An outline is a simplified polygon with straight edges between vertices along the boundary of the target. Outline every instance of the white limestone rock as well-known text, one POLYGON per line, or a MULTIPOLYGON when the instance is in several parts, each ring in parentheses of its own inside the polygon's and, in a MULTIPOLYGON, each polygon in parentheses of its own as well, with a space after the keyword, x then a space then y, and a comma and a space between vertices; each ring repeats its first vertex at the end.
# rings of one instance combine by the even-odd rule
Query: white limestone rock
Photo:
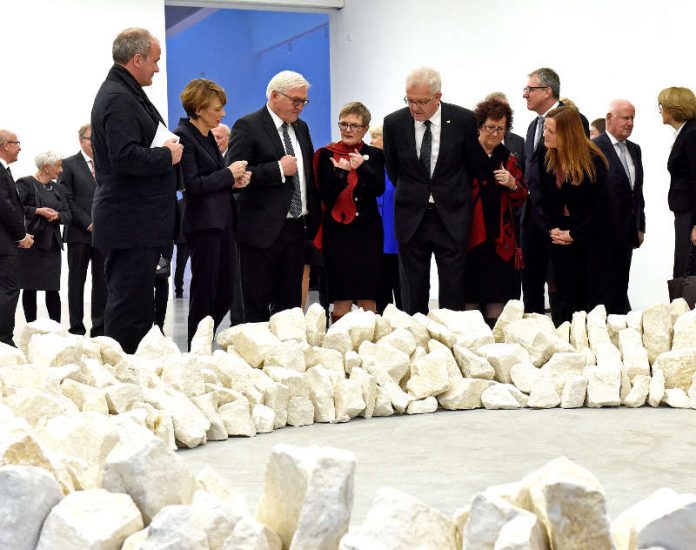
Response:
POLYGON ((126 538, 123 543, 121 550, 142 550, 144 544, 147 538, 148 531, 147 527, 141 530, 134 533, 126 538))
POLYGON ((20 334, 18 346, 25 355, 28 355, 29 344, 34 335, 49 334, 55 334, 61 336, 69 336, 68 329, 59 323, 48 318, 40 318, 32 322, 27 323, 23 328, 20 334))
POLYGON ((622 512, 611 524, 612 537, 616 550, 636 550, 657 547, 673 550, 692 550, 696 536, 696 494, 678 494, 672 489, 662 488, 622 512))
POLYGON ((587 329, 587 313, 582 311, 572 313, 570 333, 570 344, 574 346, 578 351, 589 347, 589 343, 587 329))
MULTIPOLYGON (((161 368, 165 362, 151 357, 140 357, 132 355, 128 355, 115 366, 106 365, 105 368, 116 378, 121 382, 126 383, 132 383, 140 386, 144 388, 153 388, 163 386, 159 377, 161 373, 161 368)), ((169 356, 167 360, 176 356, 169 356)))
POLYGON ((293 370, 282 367, 264 367, 263 372, 273 380, 284 385, 288 388, 291 397, 300 397, 309 398, 310 394, 309 387, 304 374, 293 370))
POLYGON ((115 339, 104 336, 90 338, 90 341, 98 346, 100 350, 102 364, 106 364, 115 365, 125 358, 126 354, 119 343, 115 339))
POLYGON ((272 333, 268 327, 268 323, 262 322, 258 323, 248 323, 237 325, 219 333, 217 338, 220 345, 226 348, 230 345, 252 368, 257 368, 262 366, 263 360, 268 352, 280 344, 280 340, 272 333))
POLYGON ((426 414, 436 412, 438 406, 438 402, 436 398, 432 396, 426 398, 410 402, 406 410, 406 414, 426 414))
POLYGON ((360 357, 357 352, 353 351, 347 351, 344 356, 344 366, 346 375, 350 375, 353 368, 361 367, 361 361, 360 357))
POLYGON ((225 441, 228 437, 227 430, 223 420, 217 412, 217 396, 211 392, 200 395, 191 397, 191 402, 196 406, 209 422, 210 426, 206 434, 206 441, 225 441))
POLYGON ((448 370, 446 364, 448 358, 449 352, 441 350, 436 350, 417 360, 412 363, 410 369, 410 377, 406 385, 406 389, 416 400, 425 398, 431 396, 436 396, 444 392, 448 389, 450 384, 448 370))
POLYGON ((370 418, 373 416, 376 404, 377 394, 377 383, 375 377, 369 374, 363 369, 359 367, 356 367, 351 370, 350 379, 358 382, 362 389, 365 406, 364 410, 359 414, 366 418, 370 418))
POLYGON ((300 448, 284 444, 280 444, 273 447, 266 471, 264 489, 257 508, 256 519, 278 534, 284 547, 296 550, 308 548, 336 548, 340 539, 348 529, 352 507, 355 464, 355 457, 353 453, 327 447, 300 448))
POLYGON ((523 318, 524 312, 524 303, 520 300, 509 300, 505 305, 493 328, 492 333, 496 343, 504 343, 504 331, 506 326, 510 323, 523 318))
POLYGON ((644 375, 637 375, 633 380, 631 389, 627 396, 622 401, 622 405, 632 408, 642 407, 646 403, 649 394, 651 377, 644 375))
POLYGON ((512 367, 520 363, 530 362, 529 352, 519 344, 498 343, 479 347, 476 352, 484 357, 495 370, 495 379, 500 382, 507 384, 511 382, 511 378, 510 371, 512 367))
POLYGON ((135 353, 136 356, 145 357, 158 358, 169 355, 180 355, 181 352, 171 338, 165 337, 161 330, 156 324, 152 327, 139 343, 135 353))
POLYGON ((416 313, 413 318, 425 325, 430 337, 438 341, 449 348, 450 348, 456 343, 456 336, 444 325, 420 313, 416 313))
POLYGON ((415 336, 414 338, 413 333, 405 328, 400 327, 395 329, 377 341, 378 344, 386 345, 390 345, 409 356, 414 352, 417 346, 415 336))
POLYGON ((378 341, 389 334, 394 330, 389 321, 380 315, 377 315, 376 321, 374 337, 373 341, 377 342, 378 341))
POLYGON ((680 316, 689 312, 690 308, 688 304, 684 298, 677 298, 670 303, 670 314, 673 326, 680 316))
POLYGON ((147 428, 164 443, 169 450, 173 451, 177 449, 175 434, 172 418, 169 414, 154 407, 148 403, 142 402, 134 402, 131 406, 130 411, 141 409, 146 413, 145 420, 145 427, 147 428))
POLYGON ((428 343, 427 352, 432 354, 436 352, 442 359, 447 371, 449 380, 451 381, 455 379, 461 379, 462 375, 451 349, 436 339, 431 339, 428 343))
POLYGON ((251 416, 249 403, 246 398, 242 398, 219 407, 218 412, 224 423, 229 436, 241 436, 254 437, 256 433, 255 423, 251 416))
POLYGON ((287 386, 270 380, 264 391, 264 400, 263 404, 274 410, 274 429, 282 428, 287 425, 287 409, 290 393, 287 386))
POLYGON ((493 383, 481 393, 481 401, 485 409, 520 409, 522 406, 516 397, 511 393, 510 388, 512 386, 505 384, 493 383))
POLYGON ((653 364, 653 374, 656 370, 660 370, 664 373, 665 389, 679 388, 685 391, 689 391, 694 374, 696 374, 696 347, 689 347, 660 353, 656 358, 653 364))
POLYGON ((366 341, 361 344, 358 351, 362 363, 362 367, 370 374, 376 377, 379 382, 387 376, 398 384, 409 370, 410 362, 410 357, 403 352, 392 346, 387 344, 375 344, 366 341))
POLYGON ((642 316, 643 334, 643 343, 648 353, 648 357, 651 364, 655 361, 658 355, 671 349, 672 337, 672 325, 669 305, 662 304, 658 304, 645 309, 642 316))
POLYGON ((492 550, 548 550, 549 547, 547 535, 543 526, 534 514, 525 512, 519 514, 510 520, 500 529, 500 533, 492 550))
POLYGON ((357 416, 364 411, 366 406, 360 382, 354 379, 344 379, 337 382, 334 389, 334 399, 336 415, 336 421, 341 423, 346 422, 357 416))
POLYGON ((224 543, 222 550, 282 550, 282 543, 280 537, 269 528, 247 516, 243 518, 236 524, 234 532, 224 543))
POLYGON ((252 414, 252 419, 255 425, 256 433, 268 433, 272 432, 274 428, 275 413, 272 408, 259 404, 258 404, 253 407, 252 414))
POLYGON ((13 393, 4 399, 4 404, 11 409, 15 416, 23 418, 33 426, 43 419, 48 419, 60 416, 70 416, 78 414, 80 412, 76 405, 69 399, 60 394, 49 393, 28 387, 26 388, 19 388, 13 393))
POLYGON ((623 365, 631 382, 637 375, 650 375, 650 366, 647 351, 643 346, 641 334, 633 328, 628 327, 620 331, 618 335, 618 346, 621 352, 623 365))
POLYGON ((23 365, 17 365, 7 366, 0 368, 0 389, 3 395, 8 396, 21 388, 34 388, 40 391, 55 394, 60 394, 60 389, 58 383, 51 379, 49 375, 49 368, 28 364, 23 365))
POLYGON ((394 409, 389 395, 385 389, 377 385, 376 390, 375 406, 372 415, 375 417, 379 417, 390 416, 394 414, 394 409))
POLYGON ((21 365, 27 363, 27 360, 24 353, 19 349, 4 343, 0 341, 0 368, 15 365, 21 365))
POLYGON ((688 348, 694 347, 696 340, 696 310, 692 311, 689 311, 676 318, 673 327, 673 331, 672 350, 688 348))
POLYGON ((312 346, 304 350, 305 358, 305 363, 307 369, 320 365, 341 376, 344 376, 345 370, 343 354, 337 350, 312 346))
POLYGON ((529 508, 545 526, 551 543, 551 548, 585 548, 595 550, 613 550, 604 492, 598 480, 592 473, 564 457, 549 462, 536 471, 524 477, 523 482, 528 499, 529 508))
POLYGON ((161 509, 149 526, 147 536, 141 550, 157 550, 161 549, 174 550, 209 550, 208 537, 203 524, 198 519, 192 505, 170 505, 161 509))
POLYGON ((417 345, 425 346, 430 338, 429 334, 426 327, 406 313, 397 309, 394 305, 390 303, 386 307, 382 315, 383 318, 389 322, 393 329, 403 328, 410 331, 414 336, 417 345))
POLYGON ((516 364, 510 370, 510 378, 512 383, 520 390, 526 393, 530 393, 540 377, 543 376, 541 370, 536 368, 532 363, 527 361, 516 364))
POLYGON ((307 369, 304 350, 310 346, 305 342, 299 342, 293 339, 284 341, 266 353, 264 357, 264 366, 273 366, 284 367, 302 373, 307 369))
POLYGON ((567 377, 564 384, 561 396, 561 408, 578 408, 583 407, 585 402, 588 384, 588 380, 587 376, 574 374, 567 377))
POLYGON ((565 321, 560 325, 556 329, 556 334, 559 340, 565 342, 570 343, 570 333, 571 325, 569 321, 565 321))
POLYGON ((230 503, 223 500, 212 493, 202 490, 195 491, 195 493, 190 506, 194 516, 201 524, 207 536, 208 545, 211 550, 218 550, 222 548, 226 539, 230 537, 234 532, 237 523, 244 517, 244 513, 230 503))
POLYGON ((653 375, 651 378, 649 386, 648 403, 652 407, 658 407, 663 399, 665 392, 665 378, 662 369, 653 369, 653 375))
POLYGON ((310 425, 314 423, 314 408, 311 400, 307 397, 292 396, 288 402, 288 416, 287 421, 288 425, 296 427, 310 425))
POLYGON ((555 333, 555 329, 549 329, 547 324, 539 319, 530 317, 521 319, 513 322, 506 326, 505 331, 505 342, 512 344, 517 343, 527 350, 531 361, 535 366, 540 367, 549 359, 556 350, 558 338, 555 333))
POLYGON ((235 511, 234 516, 244 517, 247 513, 246 501, 243 495, 231 488, 229 483, 221 478, 211 466, 206 465, 195 474, 196 489, 205 491, 214 495, 221 500, 232 505, 235 511))
POLYGON ((54 506, 64 497, 59 485, 56 481, 45 469, 31 466, 6 465, 0 468, 0 548, 18 550, 34 550, 38 542, 44 520, 54 506))
POLYGON ((685 391, 680 388, 673 388, 671 389, 666 389, 664 395, 661 402, 673 408, 691 408, 691 403, 685 391))
POLYGON ((643 310, 632 310, 626 314, 626 318, 627 328, 632 328, 638 331, 642 336, 643 329, 642 320, 643 310))
POLYGON ((452 381, 448 390, 437 396, 437 400, 442 407, 449 410, 468 410, 482 407, 481 394, 488 388, 491 383, 489 380, 481 379, 462 378, 457 380, 452 381))
POLYGON ((627 328, 626 315, 610 314, 607 317, 607 328, 608 334, 613 344, 618 347, 619 345, 618 338, 619 334, 623 329, 627 328))
POLYGON ((301 308, 296 307, 276 313, 270 317, 269 324, 270 331, 281 341, 294 340, 298 342, 307 342, 307 322, 304 314, 301 308))
POLYGON ((587 322, 588 330, 590 327, 607 328, 607 314, 606 309, 604 305, 598 305, 590 311, 587 315, 587 322))
POLYGON ((111 414, 119 414, 130 409, 131 405, 136 402, 142 402, 145 400, 142 388, 135 384, 117 382, 117 384, 111 385, 104 389, 108 409, 111 414))
POLYGON ((98 549, 119 548, 127 537, 143 528, 143 520, 140 512, 129 495, 112 493, 102 489, 96 488, 69 494, 52 509, 45 521, 36 550, 52 550, 62 548, 73 548, 98 549))
POLYGON ((476 378, 488 380, 492 380, 495 376, 495 370, 485 358, 468 350, 464 346, 454 345, 453 350, 454 356, 460 369, 462 375, 466 378, 476 378))
POLYGON ((96 412, 105 415, 109 413, 109 411, 104 390, 96 388, 68 379, 61 384, 61 389, 65 397, 71 399, 81 412, 96 412))
POLYGON ((566 380, 573 375, 582 375, 586 365, 586 356, 581 352, 561 352, 552 354, 549 360, 540 370, 541 375, 552 381, 558 393, 562 393, 566 380))
POLYGON ((321 346, 326 332, 326 312, 322 306, 316 302, 310 305, 305 314, 306 330, 306 341, 312 346, 321 346))
POLYGON ((527 404, 530 408, 545 409, 558 407, 561 402, 561 397, 556 389, 555 385, 548 379, 542 376, 538 379, 529 396, 527 404))
POLYGON ((368 311, 358 308, 347 313, 329 328, 324 338, 323 346, 339 350, 344 354, 349 351, 358 349, 361 343, 365 341, 373 341, 376 324, 376 315, 373 311, 368 311), (344 335, 348 335, 347 341, 344 335))
POLYGON ((81 341, 72 335, 62 335, 51 332, 43 334, 34 334, 29 343, 27 357, 30 363, 40 366, 51 367, 79 363, 82 355, 82 348, 81 341))
POLYGON ((621 402, 620 396, 621 374, 620 368, 613 366, 602 366, 598 365, 585 368, 585 374, 588 379, 587 396, 586 405, 593 408, 620 406, 621 402))
POLYGON ((213 352, 212 345, 215 333, 214 321, 212 317, 208 315, 201 320, 198 324, 194 335, 191 340, 190 349, 191 354, 207 356, 212 355, 213 352))
POLYGON ((210 428, 210 422, 192 401, 182 393, 172 388, 155 389, 147 387, 143 392, 145 402, 150 404, 168 414, 172 419, 176 440, 183 446, 190 448, 207 443, 207 433, 210 428))
POLYGON ((335 422, 336 418, 336 414, 334 402, 334 380, 329 370, 322 366, 318 365, 307 370, 305 376, 307 382, 309 386, 310 396, 313 404, 314 418, 314 422, 335 422))
POLYGON ((475 349, 488 344, 492 344, 495 342, 492 331, 485 321, 481 312, 477 310, 461 311, 454 311, 443 308, 429 311, 428 317, 447 327, 456 337, 457 344, 469 349, 475 349))
POLYGON ((203 362, 199 356, 191 354, 186 354, 179 357, 174 357, 170 360, 166 361, 162 366, 161 379, 164 384, 184 394, 185 396, 190 397, 206 393, 204 377, 202 371, 202 367, 211 364, 205 360, 203 362))
POLYGON ((455 522, 452 519, 416 498, 391 488, 382 488, 378 492, 362 525, 352 528, 340 541, 339 550, 376 550, 416 548, 420 550, 454 550, 458 548, 455 522))

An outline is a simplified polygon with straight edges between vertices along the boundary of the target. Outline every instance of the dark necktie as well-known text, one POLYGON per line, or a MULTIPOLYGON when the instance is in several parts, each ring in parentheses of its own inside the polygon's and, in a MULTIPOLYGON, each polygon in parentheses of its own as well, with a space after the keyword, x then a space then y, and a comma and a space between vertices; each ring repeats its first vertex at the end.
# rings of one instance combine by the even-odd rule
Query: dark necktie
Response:
POLYGON ((425 130, 420 150, 420 161, 429 179, 431 176, 431 164, 432 142, 431 121, 429 120, 424 121, 425 130))
MULTIPOLYGON (((302 207, 299 175, 297 172, 290 178, 293 184, 293 191, 291 199, 289 212, 292 217, 295 218, 299 217, 302 213, 302 207)), ((293 147, 288 130, 288 122, 282 123, 283 139, 286 153, 291 156, 295 156, 293 147)))
POLYGON ((10 176, 12 179, 12 173, 10 168, 9 165, 6 168, 7 172, 10 176))

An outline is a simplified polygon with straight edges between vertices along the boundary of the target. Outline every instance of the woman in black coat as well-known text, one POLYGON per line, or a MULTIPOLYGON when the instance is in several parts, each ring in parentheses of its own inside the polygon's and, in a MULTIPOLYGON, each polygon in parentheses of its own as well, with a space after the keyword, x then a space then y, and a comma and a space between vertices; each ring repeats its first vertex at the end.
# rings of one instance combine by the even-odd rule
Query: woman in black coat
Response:
POLYGON ((54 152, 48 151, 37 156, 35 160, 38 171, 34 176, 27 176, 17 180, 17 190, 23 204, 27 227, 27 232, 34 235, 34 247, 20 250, 20 286, 23 290, 22 301, 26 321, 31 322, 37 319, 37 291, 41 290, 45 291, 45 301, 49 317, 60 323, 61 311, 60 288, 62 239, 59 225, 70 223, 71 217, 68 202, 59 190, 55 180, 62 171, 62 158, 54 152))
POLYGON ((189 118, 181 119, 175 132, 184 146, 184 151, 181 163, 185 188, 184 193, 184 212, 182 228, 190 249, 192 279, 191 280, 188 324, 188 341, 189 345, 199 323, 205 317, 209 315, 213 317, 216 329, 231 307, 233 298, 235 255, 234 230, 235 221, 233 191, 245 186, 250 182, 251 173, 246 170, 246 161, 237 161, 226 167, 211 129, 217 127, 225 114, 226 95, 224 90, 212 81, 204 79, 194 79, 188 83, 181 95, 182 104, 189 118))
MULTIPOLYGON (((674 214, 675 243, 674 248, 673 278, 680 277, 686 274, 690 249, 696 245, 696 96, 689 88, 671 87, 661 91, 658 97, 659 107, 663 123, 672 126, 677 133, 668 161, 667 167, 671 177, 668 195, 668 207, 674 214)), ((691 270, 696 270, 694 265, 691 270)))

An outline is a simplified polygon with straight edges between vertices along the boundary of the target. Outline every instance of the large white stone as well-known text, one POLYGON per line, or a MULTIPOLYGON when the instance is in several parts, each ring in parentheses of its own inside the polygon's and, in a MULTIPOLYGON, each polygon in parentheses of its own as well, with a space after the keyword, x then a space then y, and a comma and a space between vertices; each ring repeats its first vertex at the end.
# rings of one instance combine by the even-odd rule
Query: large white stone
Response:
POLYGON ((314 408, 312 402, 309 397, 291 396, 288 402, 288 414, 287 423, 291 426, 297 427, 310 425, 314 423, 314 408))
POLYGON ((406 414, 425 414, 432 413, 436 411, 438 407, 438 402, 434 395, 426 398, 410 402, 406 410, 406 414))
POLYGON ((249 402, 243 397, 235 401, 225 404, 218 409, 218 413, 223 420, 229 436, 242 436, 253 437, 257 434, 254 420, 252 419, 249 402))
POLYGON ((674 408, 691 408, 691 404, 689 398, 684 390, 677 388, 670 389, 666 389, 662 401, 662 403, 674 408))
POLYGON ((233 534, 236 525, 244 516, 243 512, 230 503, 223 500, 212 493, 202 490, 198 490, 194 495, 191 504, 191 509, 195 518, 200 522, 207 536, 208 543, 210 550, 219 550, 223 547, 225 540, 233 534))
POLYGON ((279 345, 267 352, 264 358, 264 366, 276 366, 283 367, 303 373, 307 367, 305 359, 305 351, 309 346, 306 342, 302 342, 290 339, 282 342, 279 345))
POLYGON ((417 345, 425 346, 430 338, 426 326, 414 319, 406 313, 397 309, 394 305, 390 303, 386 307, 382 315, 390 324, 393 329, 403 328, 409 330, 414 336, 417 345))
POLYGON ((212 317, 209 315, 202 319, 198 324, 190 345, 190 353, 198 355, 208 356, 213 354, 212 345, 215 333, 214 321, 212 317))
POLYGON ((329 329, 325 337, 325 341, 334 328, 339 331, 347 331, 350 337, 352 345, 352 349, 357 350, 363 341, 372 341, 374 337, 377 315, 371 311, 366 311, 360 308, 351 311, 343 316, 333 325, 329 329))
POLYGON ((505 327, 505 343, 517 343, 527 350, 531 361, 535 366, 539 367, 545 363, 551 356, 556 351, 558 338, 555 333, 555 329, 550 329, 546 323, 537 318, 530 317, 518 320, 511 323, 505 327))
POLYGON ((349 376, 353 368, 361 367, 361 361, 360 357, 357 352, 353 351, 347 351, 344 356, 344 363, 345 373, 349 376))
POLYGON ((512 322, 523 318, 524 312, 524 303, 520 300, 509 300, 505 305, 493 328, 492 333, 496 342, 500 343, 504 342, 504 330, 507 325, 512 322))
POLYGON ((515 365, 521 363, 530 361, 530 356, 526 349, 518 344, 496 343, 479 347, 476 352, 486 358, 489 363, 495 369, 495 380, 506 384, 511 382, 510 370, 515 365))
POLYGON ((566 379, 561 396, 561 408, 582 408, 585 402, 588 383, 588 378, 583 375, 569 375, 566 379))
POLYGON ((365 406, 364 410, 360 414, 366 418, 370 418, 373 416, 375 408, 377 396, 377 383, 375 377, 369 374, 363 369, 359 367, 356 367, 351 370, 350 379, 358 382, 362 389, 365 406))
POLYGON ((231 345, 236 352, 252 367, 255 368, 262 366, 263 360, 266 354, 280 343, 280 340, 272 333, 268 327, 268 323, 261 322, 259 323, 248 323, 237 325, 219 333, 217 338, 220 345, 225 348, 231 345))
POLYGON ((417 344, 412 332, 404 328, 401 327, 394 330, 379 340, 377 343, 390 345, 409 356, 415 351, 417 344))
POLYGON ((162 367, 161 379, 164 384, 182 393, 188 397, 205 394, 206 393, 204 375, 203 377, 202 368, 215 364, 208 358, 202 358, 194 354, 186 354, 179 357, 172 357, 172 359, 165 362, 162 367))
POLYGON ((452 349, 461 373, 466 378, 477 378, 491 380, 495 377, 495 370, 486 359, 479 355, 474 353, 462 346, 455 345, 452 349))
POLYGON ((81 412, 95 412, 106 415, 109 411, 104 390, 96 388, 68 379, 62 381, 61 388, 62 392, 67 398, 71 399, 81 412))
POLYGON ((406 385, 406 390, 417 399, 422 399, 431 396, 436 396, 446 391, 450 386, 449 375, 446 363, 451 356, 447 350, 436 350, 413 362, 410 368, 410 377, 406 385))
POLYGON ((247 513, 246 506, 246 502, 244 496, 230 486, 229 482, 222 479, 211 466, 206 465, 196 473, 195 478, 197 488, 212 494, 221 500, 232 505, 235 511, 235 515, 242 517, 247 513))
POLYGON ((297 307, 281 311, 271 316, 269 322, 269 327, 272 333, 281 341, 294 340, 301 342, 307 342, 307 324, 305 316, 301 308, 297 307))
POLYGON ((352 528, 341 540, 338 550, 377 550, 400 549, 437 550, 454 550, 458 549, 455 523, 452 519, 416 498, 391 488, 382 488, 378 492, 362 525, 352 528))
POLYGON ((377 417, 390 416, 394 414, 394 409, 389 395, 385 389, 377 385, 376 389, 376 393, 375 406, 373 412, 373 416, 377 417))
POLYGON ((332 349, 312 346, 304 350, 306 369, 320 365, 339 375, 344 376, 345 369, 344 366, 344 358, 342 352, 332 349))
POLYGON ((48 419, 60 416, 70 416, 79 414, 79 410, 75 404, 69 399, 60 394, 49 393, 28 387, 26 388, 19 388, 13 393, 4 399, 4 404, 12 410, 15 416, 23 418, 33 426, 43 419, 48 419))
POLYGON ((540 408, 538 409, 554 408, 559 406, 561 402, 561 397, 554 384, 547 378, 542 376, 538 379, 531 392, 527 404, 531 408, 540 408))
POLYGON ((51 332, 43 334, 34 334, 29 343, 27 357, 30 363, 40 366, 51 367, 70 364, 75 364, 79 363, 82 355, 82 348, 81 341, 72 335, 62 335, 51 332))
POLYGON ((169 355, 164 362, 159 358, 132 355, 128 355, 114 366, 106 365, 105 368, 115 377, 120 381, 124 383, 133 383, 145 388, 161 387, 163 385, 159 378, 163 364, 177 356, 169 355))
POLYGON ((173 550, 209 550, 208 537, 204 525, 200 522, 191 505, 170 505, 161 509, 148 528, 147 537, 141 550, 158 550, 162 549, 173 550))
POLYGON ((5 396, 10 395, 20 388, 33 388, 40 391, 55 394, 60 394, 60 389, 58 383, 51 379, 49 375, 49 367, 45 367, 28 364, 23 365, 13 365, 0 368, 0 389, 5 396))
POLYGON ((172 339, 165 337, 158 325, 154 325, 142 339, 136 350, 135 355, 145 357, 158 358, 169 355, 180 355, 180 351, 172 339))
POLYGON ((607 317, 607 328, 608 334, 613 344, 618 347, 618 336, 621 330, 627 328, 626 319, 626 315, 610 314, 607 317))
POLYGON ((642 336, 643 329, 642 320, 643 310, 632 310, 626 314, 626 320, 628 328, 632 328, 638 331, 642 336))
POLYGON ((671 349, 672 337, 672 324, 669 305, 664 304, 658 304, 645 309, 642 316, 643 336, 643 343, 648 353, 648 357, 651 364, 654 362, 658 355, 671 349))
POLYGON ((572 316, 570 334, 570 344, 574 346, 579 351, 585 348, 589 347, 589 343, 586 323, 587 319, 587 314, 583 311, 573 312, 572 316))
POLYGON ((217 397, 214 393, 211 392, 200 395, 191 397, 191 401, 203 414, 211 425, 206 433, 206 441, 219 441, 226 440, 228 436, 227 430, 223 420, 217 412, 217 397))
POLYGON ((307 310, 305 315, 306 329, 306 341, 312 346, 321 346, 326 332, 326 312, 320 304, 316 303, 312 303, 307 310))
POLYGON ((564 457, 549 462, 536 471, 526 476, 523 481, 529 501, 529 509, 534 512, 546 528, 551 544, 551 548, 562 549, 570 548, 600 550, 613 550, 608 519, 606 509, 605 494, 598 480, 592 473, 564 457))
POLYGON ((5 367, 15 365, 21 365, 27 363, 27 360, 24 353, 19 349, 4 343, 0 341, 0 367, 5 367))
POLYGON ((431 338, 436 340, 450 348, 456 343, 456 335, 452 332, 444 325, 420 313, 416 313, 413 318, 425 325, 431 338))
POLYGON ((410 363, 410 358, 407 354, 388 344, 375 344, 366 341, 361 344, 358 350, 362 363, 362 368, 377 378, 378 383, 383 379, 385 375, 390 377, 397 385, 408 371, 410 363))
POLYGON ((621 352, 623 365, 631 382, 638 375, 650 375, 650 366, 647 351, 643 346, 641 334, 633 328, 628 327, 620 331, 618 335, 618 346, 621 352))
POLYGON ((543 526, 535 515, 531 513, 520 513, 509 521, 500 529, 500 533, 495 543, 493 550, 548 550, 549 547, 547 535, 543 526))
POLYGON ((103 364, 115 365, 125 358, 126 354, 119 343, 115 339, 105 336, 98 336, 90 339, 91 342, 97 345, 100 349, 103 364))
POLYGON ((588 378, 587 397, 587 406, 596 408, 618 406, 621 404, 620 396, 621 374, 621 368, 613 366, 597 366, 586 367, 585 374, 588 378))
POLYGON ((455 334, 458 342, 456 343, 469 349, 475 349, 488 344, 492 344, 496 341, 490 328, 486 323, 481 312, 477 310, 461 311, 454 311, 446 309, 436 309, 429 312, 428 317, 442 324, 455 334))
POLYGON ((250 517, 244 517, 236 524, 234 532, 224 543, 222 550, 282 550, 282 543, 280 537, 274 532, 263 524, 255 521, 250 517))
POLYGON ((337 382, 334 389, 334 397, 336 416, 336 422, 346 422, 363 412, 366 406, 363 395, 363 390, 360 382, 354 379, 345 379, 337 382))
POLYGON ((374 338, 375 343, 376 342, 383 338, 394 330, 390 322, 382 316, 378 315, 376 319, 374 338))
MULTIPOLYGON (((653 372, 660 369, 664 375, 666 389, 676 388, 680 388, 687 392, 690 387, 692 379, 696 371, 696 347, 690 347, 660 353, 656 358, 653 364, 653 372)), ((692 344, 696 346, 696 341, 692 344)))
POLYGON ((353 453, 326 447, 310 447, 306 449, 282 444, 273 447, 266 470, 264 488, 257 510, 257 520, 267 526, 279 535, 284 548, 291 548, 297 550, 313 548, 326 550, 336 548, 340 539, 348 529, 352 507, 355 460, 353 453))
POLYGON ((514 386, 505 384, 493 383, 481 393, 481 402, 486 409, 518 409, 522 406, 516 397, 511 393, 510 388, 514 386))
POLYGON ((570 343, 570 333, 571 325, 569 321, 565 321, 560 325, 556 328, 556 334, 559 340, 563 341, 565 343, 570 343))
POLYGON ((16 550, 34 550, 38 542, 42 526, 46 517, 51 510, 63 497, 60 486, 52 476, 44 469, 31 466, 8 465, 0 468, 0 548, 16 550))
POLYGON ((52 509, 45 521, 36 550, 52 550, 66 548, 92 549, 96 550, 119 549, 127 537, 143 528, 143 520, 140 512, 128 494, 117 494, 96 488, 69 494, 52 509))
POLYGON ((273 380, 286 386, 290 393, 290 397, 302 397, 309 398, 310 394, 309 386, 306 380, 304 373, 299 373, 296 371, 282 367, 264 367, 263 372, 273 380))
MULTIPOLYGON (((149 429, 155 435, 166 445, 168 449, 173 451, 177 449, 176 440, 174 430, 173 422, 169 414, 154 407, 148 403, 142 402, 134 402, 131 406, 131 411, 141 409, 145 412, 145 427, 149 429)), ((129 413, 121 413, 124 415, 129 413)))
POLYGON ((677 298, 670 303, 670 314, 673 326, 680 316, 689 312, 690 308, 688 304, 684 298, 677 298))
POLYGON ((108 386, 104 389, 108 407, 110 413, 115 414, 119 414, 130 409, 131 405, 136 402, 142 402, 145 400, 143 390, 141 387, 135 384, 118 382, 117 384, 108 386))
POLYGON ((650 376, 644 375, 638 375, 634 377, 631 389, 627 396, 622 401, 622 405, 633 408, 640 407, 646 403, 649 394, 650 384, 650 376))
POLYGON ((311 400, 313 404, 314 418, 314 422, 335 422, 336 418, 336 414, 334 402, 334 380, 329 370, 322 366, 318 365, 307 370, 305 376, 307 382, 309 386, 311 400))
POLYGON ((481 394, 488 388, 491 383, 489 380, 481 379, 462 378, 457 380, 452 381, 448 390, 437 396, 437 400, 443 408, 451 410, 468 410, 482 407, 481 394))
POLYGON ((542 375, 541 370, 536 368, 531 362, 522 362, 513 366, 510 370, 510 378, 512 383, 520 390, 526 393, 530 393, 537 381, 542 375))
POLYGON ((32 322, 27 323, 23 328, 20 334, 18 346, 26 356, 28 352, 29 343, 33 336, 39 334, 47 334, 51 333, 63 336, 68 336, 69 334, 67 328, 55 321, 48 318, 40 318, 32 322))
POLYGON ((207 433, 210 428, 210 422, 202 412, 182 393, 172 388, 154 389, 144 389, 144 401, 167 413, 172 418, 176 440, 183 446, 190 448, 207 443, 207 433))
POLYGON ((653 407, 658 407, 662 401, 665 391, 665 378, 662 369, 654 369, 649 385, 648 404, 653 407))
POLYGON ((557 392, 561 393, 567 379, 573 375, 582 375, 586 365, 586 358, 582 352, 561 352, 559 353, 554 353, 546 364, 540 369, 540 373, 551 381, 555 386, 557 392))

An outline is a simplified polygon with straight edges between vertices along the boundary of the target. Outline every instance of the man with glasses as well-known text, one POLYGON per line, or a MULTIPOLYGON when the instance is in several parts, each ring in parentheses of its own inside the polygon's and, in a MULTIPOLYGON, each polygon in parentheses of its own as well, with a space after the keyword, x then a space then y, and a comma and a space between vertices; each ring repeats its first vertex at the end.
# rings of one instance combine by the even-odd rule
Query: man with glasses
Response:
POLYGON ((259 110, 240 118, 233 126, 227 158, 228 163, 245 159, 252 174, 250 184, 241 190, 236 199, 238 208, 236 236, 239 246, 245 322, 267 321, 274 312, 301 306, 305 240, 313 238, 320 221, 319 197, 312 182, 313 147, 307 124, 298 117, 307 103, 309 83, 301 74, 291 71, 282 71, 271 78, 267 87, 267 104, 259 110))
MULTIPOLYGON (((549 299, 552 311, 556 306, 554 276, 548 274, 551 241, 549 235, 550 227, 542 207, 542 180, 546 175, 545 157, 547 151, 543 138, 544 119, 547 113, 564 104, 559 101, 560 93, 560 80, 558 74, 550 68, 540 68, 530 73, 523 94, 529 110, 536 112, 537 116, 529 125, 525 142, 525 176, 529 195, 521 215, 521 241, 524 265, 522 276, 523 299, 526 312, 545 313, 544 286, 548 279, 549 289, 549 299)), ((585 133, 589 138, 589 125, 587 119, 581 114, 585 133)))
POLYGON ((92 206, 96 184, 91 139, 91 124, 88 123, 79 128, 78 135, 81 150, 76 154, 63 160, 63 171, 58 181, 63 187, 72 216, 70 224, 64 227, 64 240, 67 244, 68 256, 68 297, 71 333, 83 335, 87 332, 84 325, 84 289, 88 267, 91 263, 91 325, 90 337, 104 335, 104 311, 106 303, 106 289, 104 269, 104 258, 102 252, 92 245, 92 206))
POLYGON ((15 346, 13 339, 15 317, 19 294, 19 263, 18 248, 30 248, 33 244, 33 235, 27 234, 23 206, 18 195, 13 177, 9 165, 16 161, 21 150, 20 142, 14 133, 7 130, 0 130, 0 342, 11 346, 15 346))
POLYGON ((407 107, 386 116, 383 129, 385 161, 389 177, 395 186, 395 230, 398 242, 403 307, 408 314, 427 313, 429 304, 431 255, 436 257, 439 279, 439 307, 457 310, 464 310, 464 282, 465 254, 470 222, 470 179, 474 174, 474 164, 479 155, 483 154, 477 140, 476 122, 472 112, 456 105, 441 102, 441 78, 439 72, 431 68, 423 67, 415 70, 407 77, 405 102, 407 107))

